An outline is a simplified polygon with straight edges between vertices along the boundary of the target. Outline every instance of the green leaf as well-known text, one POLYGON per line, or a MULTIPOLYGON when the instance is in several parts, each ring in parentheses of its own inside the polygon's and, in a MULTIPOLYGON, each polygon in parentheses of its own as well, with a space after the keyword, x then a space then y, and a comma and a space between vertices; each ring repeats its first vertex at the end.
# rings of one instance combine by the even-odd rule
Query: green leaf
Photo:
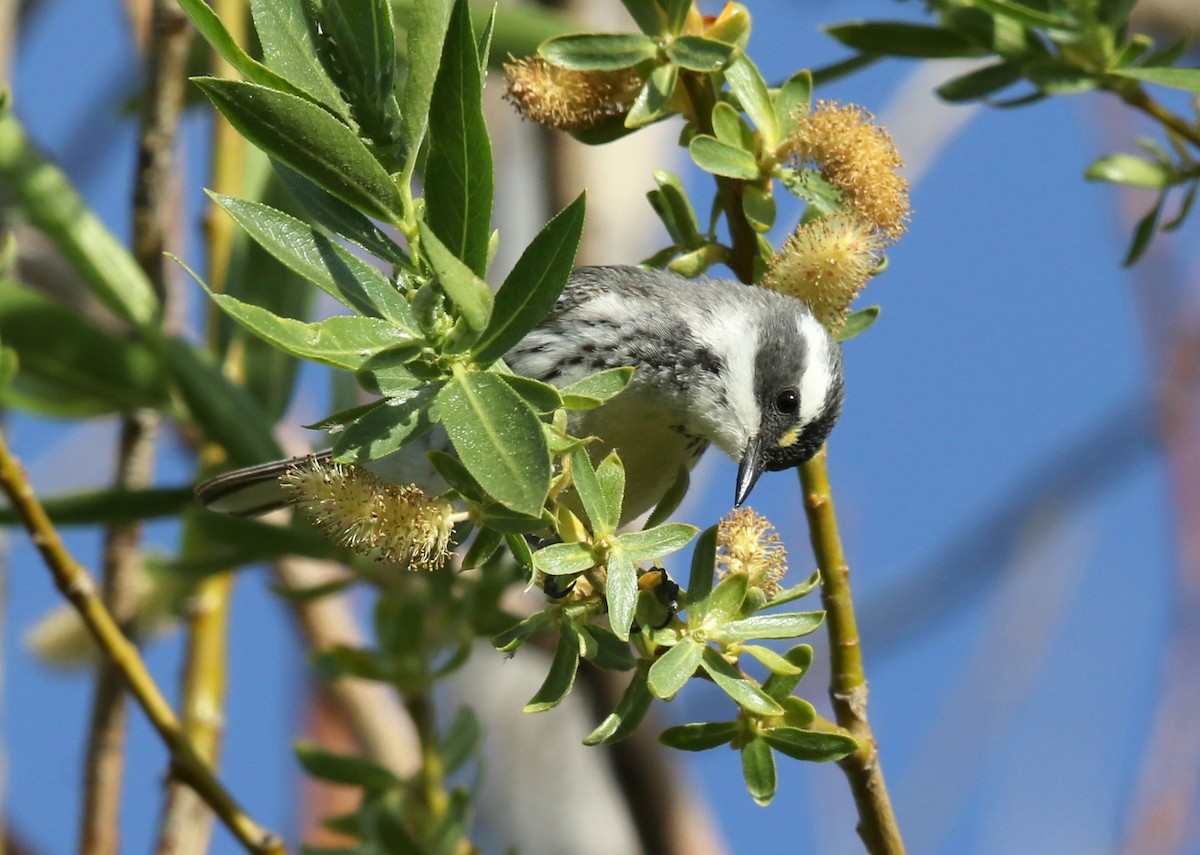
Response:
POLYGON ((699 530, 696 526, 680 523, 668 523, 644 530, 622 534, 617 539, 623 549, 632 561, 646 561, 659 558, 682 549, 695 537, 699 530))
POLYGON ((543 573, 554 576, 563 575, 574 575, 585 571, 596 565, 597 561, 592 547, 585 543, 558 543, 545 546, 533 553, 534 567, 543 573))
POLYGON ((393 180, 353 131, 322 108, 302 98, 252 83, 211 78, 194 78, 195 82, 239 132, 254 144, 355 208, 384 221, 394 221, 400 216, 402 200, 393 180))
POLYGON ((505 533, 505 540, 514 559, 522 568, 532 569, 533 565, 533 558, 532 551, 526 538, 519 534, 515 534, 505 533))
POLYGON ((653 697, 649 690, 646 677, 636 673, 624 692, 615 709, 605 717, 602 721, 583 741, 584 745, 612 744, 620 741, 629 736, 644 718, 650 707, 653 697))
POLYGON ((19 207, 32 225, 46 234, 89 289, 120 317, 139 327, 152 326, 160 311, 159 301, 148 279, 124 245, 112 234, 71 184, 67 176, 34 146, 11 110, 0 110, 0 182, 11 200, 6 205, 19 207))
POLYGON ((629 68, 655 57, 659 51, 656 40, 646 35, 609 33, 576 33, 556 37, 545 42, 539 49, 539 53, 552 64, 578 70, 615 70, 629 68))
POLYGON ((318 59, 321 52, 313 36, 302 0, 250 0, 250 9, 266 66, 293 85, 285 88, 246 74, 248 80, 303 96, 324 106, 344 120, 349 119, 349 111, 342 94, 318 59))
POLYGON ((489 525, 485 520, 483 526, 478 532, 462 560, 461 570, 475 569, 483 566, 496 554, 504 540, 504 533, 489 525))
POLYGON ((718 527, 714 524, 701 533, 694 548, 691 564, 686 598, 689 622, 693 620, 701 621, 707 610, 707 601, 710 595, 714 576, 715 555, 718 527))
POLYGON ((552 385, 527 377, 497 372, 500 377, 511 387, 539 414, 549 414, 562 407, 563 402, 559 391, 552 385))
POLYGON ((682 30, 687 20, 689 12, 693 5, 692 0, 667 0, 666 4, 667 16, 667 28, 668 32, 673 34, 678 33, 682 30))
POLYGON ((826 762, 839 760, 858 750, 858 744, 852 737, 842 734, 803 730, 795 727, 779 726, 762 731, 762 740, 781 753, 798 760, 814 762, 826 762))
POLYGON ((210 295, 220 308, 251 332, 286 352, 298 357, 339 368, 357 369, 371 356, 389 347, 413 343, 416 339, 411 332, 385 319, 356 316, 335 316, 313 324, 278 316, 268 311, 223 294, 215 294, 210 291, 210 295))
POLYGON ((741 105, 761 134, 764 146, 768 149, 774 149, 780 141, 779 123, 765 82, 758 69, 748 56, 742 54, 725 69, 725 77, 741 105))
POLYGON ((875 323, 881 312, 881 306, 872 306, 853 312, 847 316, 841 328, 837 331, 835 338, 840 342, 848 341, 863 333, 875 323))
POLYGON ((576 410, 594 409, 616 395, 624 389, 632 378, 634 371, 633 367, 619 367, 598 372, 565 387, 560 390, 565 408, 576 410))
POLYGON ((138 407, 165 408, 169 402, 167 379, 153 351, 140 342, 102 330, 76 312, 32 290, 7 283, 0 286, 0 335, 7 351, 19 360, 20 374, 0 392, 0 398, 10 403, 32 405, 62 403, 68 407, 62 414, 91 415, 127 410, 138 407))
MULTIPOLYGON (((195 495, 191 486, 170 488, 152 488, 140 490, 109 489, 79 492, 61 496, 43 497, 41 502, 48 516, 58 526, 81 525, 116 524, 175 515, 194 505, 195 495)), ((0 508, 0 526, 17 524, 22 521, 11 508, 0 508)))
POLYGON ((779 591, 769 598, 769 605, 773 607, 793 601, 808 594, 820 584, 820 573, 817 569, 807 580, 794 586, 779 591))
POLYGON ((437 383, 430 383, 401 397, 386 399, 383 404, 370 410, 338 434, 332 450, 334 459, 342 462, 363 463, 386 456, 428 431, 432 425, 428 412, 438 391, 437 383))
POLYGON ((776 768, 773 754, 770 747, 762 738, 752 737, 741 747, 741 755, 743 775, 749 792, 756 803, 763 806, 768 805, 773 799, 776 789, 776 768))
POLYGON ((606 599, 608 604, 610 625, 614 633, 622 640, 628 639, 630 630, 634 621, 638 596, 638 572, 636 566, 621 546, 615 545, 610 549, 606 562, 606 599))
POLYGON ((409 258, 401 248, 369 219, 350 206, 295 171, 276 163, 276 171, 281 180, 295 198, 317 223, 332 232, 354 243, 381 259, 391 263, 407 267, 412 265, 409 258))
POLYGON ((719 687, 744 709, 760 715, 776 716, 784 713, 783 708, 760 687, 725 660, 715 648, 705 647, 700 665, 719 687))
POLYGON ((591 531, 599 538, 605 538, 614 531, 619 520, 611 515, 606 495, 601 487, 586 449, 581 447, 571 453, 570 457, 572 481, 576 492, 579 497, 591 526, 591 531))
POLYGON ((972 6, 1031 28, 1076 29, 1079 25, 1070 19, 1050 14, 1012 0, 972 0, 972 6))
POLYGON ((670 104, 670 100, 678 82, 679 66, 672 64, 665 64, 653 68, 639 92, 624 119, 625 129, 635 129, 649 124, 667 116, 674 112, 670 104))
POLYGON ((616 453, 612 451, 601 463, 596 471, 596 477, 602 491, 606 518, 613 521, 614 529, 621 519, 626 480, 624 467, 616 453))
POLYGON ((676 245, 683 247, 697 246, 703 242, 695 212, 681 180, 674 174, 665 170, 659 170, 654 172, 654 179, 659 189, 648 192, 647 197, 655 211, 663 222, 676 245))
POLYGON ((539 515, 548 494, 551 470, 549 454, 541 424, 528 404, 494 373, 459 371, 444 387, 437 400, 438 413, 462 462, 485 490, 498 501, 513 510, 529 516, 539 515))
POLYGON ((209 195, 264 249, 291 270, 302 276, 343 304, 360 314, 388 318, 412 330, 416 325, 407 302, 382 272, 345 249, 309 225, 261 203, 217 194, 209 195))
POLYGON ((709 750, 732 741, 742 729, 739 723, 735 721, 715 722, 692 723, 670 727, 660 735, 659 740, 665 745, 678 750, 695 751, 709 750))
POLYGON ((648 686, 655 696, 665 700, 671 699, 693 675, 700 666, 707 645, 690 637, 685 637, 659 657, 651 666, 648 673, 648 686))
POLYGON ((253 59, 238 46, 218 16, 204 0, 179 0, 180 5, 209 45, 229 64, 248 80, 281 91, 298 95, 305 94, 285 78, 253 59))
POLYGON ((686 465, 680 465, 676 477, 646 521, 646 528, 652 528, 662 524, 678 509, 690 486, 690 472, 686 465))
POLYGON ((17 353, 14 349, 6 346, 0 346, 0 388, 6 388, 10 386, 18 372, 19 365, 19 361, 17 353))
POLYGON ((540 516, 529 516, 517 513, 495 502, 489 502, 481 505, 478 510, 481 524, 505 534, 522 534, 538 532, 544 532, 553 528, 553 519, 545 512, 540 516))
MULTIPOLYGON (((741 645, 740 651, 750 655, 768 668, 773 674, 798 675, 802 674, 802 669, 780 654, 770 648, 760 645, 741 645)), ((770 691, 766 693, 775 697, 770 691)))
POLYGON ((721 580, 705 599, 702 614, 693 608, 689 609, 688 618, 689 626, 698 627, 703 625, 710 626, 724 623, 731 620, 742 612, 748 586, 746 574, 732 574, 721 580))
POLYGON ((319 9, 318 36, 320 53, 331 77, 350 105, 350 111, 362 135, 390 171, 398 169, 402 159, 399 107, 395 91, 396 66, 395 29, 389 0, 314 0, 319 9))
POLYGON ((381 789, 402 786, 401 781, 389 770, 365 758, 338 754, 322 748, 315 743, 305 740, 299 740, 293 745, 297 758, 308 774, 319 779, 334 783, 371 789, 381 789))
POLYGON ((657 35, 664 32, 665 18, 656 0, 621 0, 622 4, 643 32, 650 35, 657 35))
POLYGON ((516 623, 508 629, 494 636, 491 640, 496 649, 502 652, 511 652, 521 645, 525 641, 551 624, 552 616, 549 611, 539 611, 516 623))
POLYGON ((526 248, 497 292, 489 325, 472 350, 476 361, 486 365, 502 357, 542 320, 554 305, 569 278, 574 262, 584 223, 585 195, 581 194, 573 202, 548 222, 526 248))
POLYGON ((404 171, 406 178, 413 176, 428 126, 430 106, 450 16, 451 4, 448 0, 427 0, 427 2, 413 3, 407 17, 407 75, 404 86, 401 113, 401 137, 407 146, 408 156, 404 171))
POLYGON ((791 76, 780 88, 773 100, 773 104, 779 129, 780 139, 784 139, 796 130, 797 118, 809 112, 813 85, 813 75, 807 70, 803 70, 791 76))
POLYGON ((1007 87, 1021 79, 1022 71, 1018 64, 1006 61, 1002 61, 982 66, 952 79, 937 88, 936 92, 942 99, 952 103, 959 103, 983 99, 1007 87))
POLYGON ((472 330, 481 331, 486 327, 492 311, 493 296, 486 282, 481 279, 448 248, 439 239, 428 225, 420 222, 419 227, 424 251, 437 277, 438 284, 458 309, 462 318, 472 330))
POLYGON ((770 230, 776 220, 776 208, 774 195, 769 189, 752 184, 744 186, 743 195, 743 211, 746 220, 754 231, 760 234, 764 234, 770 230))
POLYGON ((746 180, 758 179, 760 172, 758 162, 753 154, 743 149, 722 142, 712 136, 701 134, 692 138, 688 145, 688 149, 693 161, 704 170, 715 175, 746 180))
POLYGON ((1160 194, 1155 204, 1136 224, 1130 247, 1122 264, 1127 267, 1135 263, 1144 253, 1149 246, 1156 231, 1166 198, 1165 194, 1160 194))
POLYGON ((627 671, 632 669, 637 665, 637 661, 630 649, 628 642, 620 639, 614 632, 598 625, 590 624, 583 626, 583 631, 591 638, 593 650, 586 656, 592 664, 599 668, 608 670, 627 671))
POLYGON ((567 637, 565 629, 558 643, 550 668, 542 685, 524 708, 524 712, 541 712, 557 706, 569 693, 574 683, 579 661, 579 655, 575 647, 567 637))
POLYGON ((479 277, 486 275, 493 203, 493 175, 492 152, 481 104, 482 88, 476 44, 467 0, 456 0, 451 15, 429 112, 429 148, 424 170, 425 220, 450 252, 479 277))
POLYGON ((718 71, 725 67, 736 52, 735 46, 701 36, 685 35, 676 38, 667 43, 665 50, 667 57, 672 63, 689 70, 704 73, 710 73, 718 71))
POLYGON ((473 710, 467 706, 461 706, 439 742, 439 751, 445 774, 452 774, 478 753, 481 742, 482 732, 478 719, 473 710))
POLYGON ((1043 93, 1059 95, 1074 94, 1092 90, 1100 86, 1101 78, 1099 73, 1084 69, 1060 60, 1050 60, 1042 62, 1037 61, 1024 64, 1023 71, 1025 77, 1043 93))
POLYGON ((234 465, 251 465, 281 457, 281 452, 271 432, 270 424, 264 416, 256 400, 242 388, 233 384, 212 360, 180 337, 155 338, 155 350, 173 378, 181 396, 197 425, 206 437, 222 445, 234 465))
POLYGON ((1085 173, 1085 178, 1089 179, 1152 189, 1162 189, 1169 185, 1170 179, 1170 171, 1159 163, 1129 154, 1113 154, 1101 157, 1091 163, 1085 173))
POLYGON ((981 56, 988 51, 957 31, 941 27, 892 21, 859 21, 824 27, 824 31, 842 44, 862 52, 902 57, 926 59, 981 56))
POLYGON ((722 142, 749 151, 753 150, 755 143, 754 133, 742 118, 740 113, 730 104, 724 101, 720 101, 713 107, 711 118, 715 136, 722 142))

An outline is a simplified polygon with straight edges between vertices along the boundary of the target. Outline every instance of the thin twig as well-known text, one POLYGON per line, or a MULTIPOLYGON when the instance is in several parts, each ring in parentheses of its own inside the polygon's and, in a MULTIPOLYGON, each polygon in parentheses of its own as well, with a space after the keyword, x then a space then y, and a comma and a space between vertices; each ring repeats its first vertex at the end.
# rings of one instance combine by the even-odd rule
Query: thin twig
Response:
POLYGON ((200 757, 182 729, 180 722, 149 673, 137 649, 125 636, 101 600, 90 574, 70 554, 37 497, 23 470, 0 433, 0 485, 42 556, 60 592, 75 607, 105 655, 117 664, 129 688, 170 752, 175 773, 188 782, 214 810, 234 835, 250 852, 280 855, 286 851, 280 839, 260 826, 246 814, 233 797, 216 778, 210 766, 200 757))
POLYGON ((1195 147, 1200 148, 1200 127, 1190 123, 1173 113, 1148 95, 1142 86, 1130 86, 1110 87, 1125 103, 1151 117, 1165 128, 1191 143, 1195 147))
MULTIPOLYGON (((139 129, 137 169, 133 186, 133 254, 164 305, 166 276, 164 264, 167 225, 172 221, 173 150, 183 99, 183 86, 189 33, 180 10, 162 0, 155 0, 145 61, 146 79, 139 129)), ((79 851, 85 855, 115 855, 119 850, 119 813, 123 780, 126 713, 122 678, 115 664, 103 659, 97 672, 85 761, 85 781, 79 851)), ((105 533, 103 557, 104 600, 123 631, 130 635, 137 608, 138 567, 141 524, 110 526, 105 533)), ((159 417, 153 410, 140 410, 123 417, 114 486, 125 488, 145 487, 150 483, 159 417)))
MULTIPOLYGON (((79 850, 86 855, 115 855, 119 850, 119 818, 125 763, 124 747, 127 716, 123 679, 115 663, 102 659, 97 668, 84 766, 84 788, 79 850)), ((127 524, 109 527, 105 533, 103 552, 103 599, 120 628, 131 638, 138 605, 140 524, 127 524)), ((126 488, 145 487, 150 480, 159 415, 151 410, 141 410, 122 419, 115 486, 126 488)))
POLYGON ((831 668, 831 698, 837 723, 859 740, 860 748, 839 763, 848 779, 859 815, 858 832, 871 855, 903 855, 904 846, 885 783, 876 745, 867 717, 867 684, 849 579, 849 568, 842 545, 833 503, 827 468, 827 451, 824 446, 813 458, 798 467, 813 550, 822 576, 821 592, 830 642, 831 668))

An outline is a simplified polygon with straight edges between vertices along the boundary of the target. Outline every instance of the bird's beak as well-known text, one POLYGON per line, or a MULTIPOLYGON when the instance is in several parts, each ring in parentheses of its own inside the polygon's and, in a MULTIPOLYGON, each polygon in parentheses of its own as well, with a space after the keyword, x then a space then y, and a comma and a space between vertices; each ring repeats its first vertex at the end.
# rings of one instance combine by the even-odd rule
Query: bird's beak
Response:
POLYGON ((760 434, 750 439, 740 463, 737 477, 735 497, 735 507, 740 507, 750 493, 764 468, 764 446, 760 434))

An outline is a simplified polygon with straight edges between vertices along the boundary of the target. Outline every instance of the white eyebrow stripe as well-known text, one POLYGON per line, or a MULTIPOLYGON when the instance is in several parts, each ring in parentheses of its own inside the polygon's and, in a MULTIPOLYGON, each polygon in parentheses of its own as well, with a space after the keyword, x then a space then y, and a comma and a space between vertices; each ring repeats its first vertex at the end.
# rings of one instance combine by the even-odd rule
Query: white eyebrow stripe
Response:
POLYGON ((825 409, 827 400, 834 381, 829 339, 822 325, 811 314, 803 314, 799 320, 798 333, 807 346, 805 364, 799 389, 800 403, 800 424, 805 427, 819 417, 825 409))

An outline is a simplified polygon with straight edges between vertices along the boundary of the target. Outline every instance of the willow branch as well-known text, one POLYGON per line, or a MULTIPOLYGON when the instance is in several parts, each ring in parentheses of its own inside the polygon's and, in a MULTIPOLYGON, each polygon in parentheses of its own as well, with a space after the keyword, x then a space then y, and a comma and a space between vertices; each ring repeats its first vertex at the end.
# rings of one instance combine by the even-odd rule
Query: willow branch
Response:
MULTIPOLYGON (((155 0, 151 32, 146 53, 146 82, 139 130, 137 167, 133 193, 133 254, 163 304, 165 292, 164 248, 172 203, 173 150, 183 99, 184 69, 189 38, 179 12, 165 10, 163 0, 155 0)), ((119 814, 123 774, 126 712, 122 678, 114 663, 102 659, 97 672, 85 763, 85 782, 79 851, 88 855, 115 855, 119 850, 119 814)), ((106 530, 103 554, 104 601, 123 630, 129 635, 136 615, 141 524, 113 525, 106 530)), ((114 486, 121 488, 145 487, 150 483, 159 417, 153 410, 140 410, 123 417, 114 486)))
POLYGON ((24 472, 0 432, 0 485, 42 556, 59 590, 77 611, 105 656, 116 664, 129 689, 166 745, 176 774, 188 782, 214 810, 231 832, 248 851, 265 855, 282 855, 286 852, 280 839, 257 824, 241 807, 215 776, 211 768, 198 754, 184 732, 179 720, 152 678, 137 649, 124 634, 103 603, 87 570, 72 557, 35 494, 24 472))
POLYGON ((821 573, 821 593, 830 643, 831 671, 830 695, 837 723, 859 741, 859 749, 838 763, 848 778, 859 816, 858 832, 871 855, 902 855, 905 850, 887 790, 875 740, 867 716, 868 690, 850 585, 848 566, 840 536, 828 477, 826 448, 822 447, 815 457, 798 467, 813 550, 821 573))
POLYGON ((1148 95, 1141 86, 1108 87, 1127 104, 1152 118, 1164 127, 1196 147, 1200 149, 1200 127, 1190 123, 1172 112, 1148 95))

